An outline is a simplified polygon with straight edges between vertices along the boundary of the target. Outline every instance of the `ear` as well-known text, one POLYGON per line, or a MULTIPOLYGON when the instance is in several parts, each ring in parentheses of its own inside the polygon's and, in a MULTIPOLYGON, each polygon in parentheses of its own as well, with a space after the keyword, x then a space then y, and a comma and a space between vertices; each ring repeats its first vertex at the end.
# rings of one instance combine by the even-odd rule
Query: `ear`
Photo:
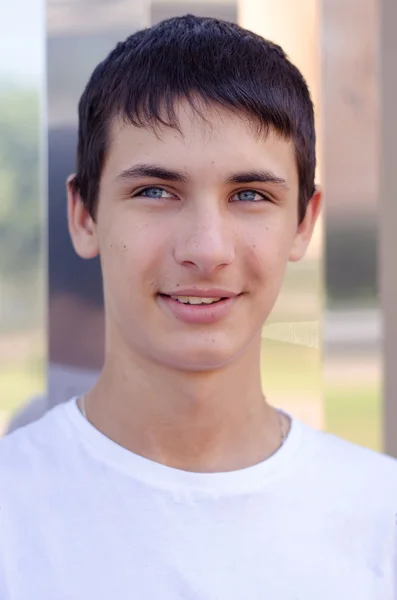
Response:
POLYGON ((299 225, 294 239, 289 258, 290 262, 296 262, 303 258, 312 237, 315 225, 320 212, 322 201, 322 191, 317 187, 307 206, 305 217, 299 225))
POLYGON ((69 230, 73 245, 76 252, 81 258, 88 259, 93 258, 98 255, 99 251, 97 236, 97 228, 95 222, 89 213, 82 200, 79 193, 76 189, 75 182, 75 175, 70 175, 67 180, 67 204, 68 222, 69 230))

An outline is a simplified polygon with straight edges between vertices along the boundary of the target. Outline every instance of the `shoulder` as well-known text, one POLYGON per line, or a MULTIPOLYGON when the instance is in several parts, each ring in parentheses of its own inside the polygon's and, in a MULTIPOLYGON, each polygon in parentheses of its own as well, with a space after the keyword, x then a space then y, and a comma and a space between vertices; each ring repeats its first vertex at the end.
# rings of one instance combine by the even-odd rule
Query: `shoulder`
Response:
POLYGON ((65 412, 66 405, 59 405, 49 411, 41 418, 8 434, 0 440, 0 539, 2 529, 15 532, 21 528, 23 523, 32 522, 43 517, 43 513, 49 505, 54 493, 62 487, 62 482, 73 477, 75 466, 68 457, 73 454, 73 447, 77 444, 65 412))
POLYGON ((305 437, 305 460, 307 467, 311 466, 319 475, 319 480, 324 482, 328 481, 339 489, 344 489, 347 494, 368 493, 368 499, 383 499, 389 498, 397 508, 397 459, 382 453, 358 445, 330 433, 316 430, 304 425, 305 437))
POLYGON ((320 457, 327 461, 338 462, 341 466, 345 465, 348 469, 352 465, 356 467, 364 464, 366 469, 371 468, 385 470, 397 473, 397 459, 385 454, 357 444, 325 431, 319 431, 309 427, 305 426, 306 430, 310 432, 310 443, 315 446, 320 457))
POLYGON ((64 406, 60 405, 45 412, 44 416, 38 415, 34 422, 23 424, 19 427, 12 430, 0 440, 0 495, 3 491, 6 483, 14 487, 20 479, 26 486, 30 476, 36 477, 46 469, 51 467, 63 451, 67 442, 67 438, 71 436, 65 423, 64 406))
POLYGON ((36 396, 32 398, 23 406, 19 410, 13 417, 10 422, 7 429, 8 434, 41 418, 48 411, 49 407, 48 398, 44 396, 36 396))
POLYGON ((66 459, 71 437, 63 414, 64 406, 59 406, 49 411, 41 418, 6 435, 0 441, 0 581, 1 577, 1 569, 8 556, 13 556, 12 551, 27 544, 37 544, 40 529, 46 527, 52 507, 59 504, 62 493, 57 493, 61 488, 63 479, 68 477, 67 469, 62 468, 64 464, 69 465, 66 459))

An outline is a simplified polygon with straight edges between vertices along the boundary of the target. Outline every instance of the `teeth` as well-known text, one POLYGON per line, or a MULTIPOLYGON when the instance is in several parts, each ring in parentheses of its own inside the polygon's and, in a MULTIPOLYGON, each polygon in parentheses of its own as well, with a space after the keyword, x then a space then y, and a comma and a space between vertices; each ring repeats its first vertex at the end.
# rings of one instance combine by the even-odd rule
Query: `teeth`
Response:
POLYGON ((172 296, 173 299, 185 304, 199 305, 202 304, 211 304, 219 301, 222 298, 206 298, 198 297, 178 296, 172 296))

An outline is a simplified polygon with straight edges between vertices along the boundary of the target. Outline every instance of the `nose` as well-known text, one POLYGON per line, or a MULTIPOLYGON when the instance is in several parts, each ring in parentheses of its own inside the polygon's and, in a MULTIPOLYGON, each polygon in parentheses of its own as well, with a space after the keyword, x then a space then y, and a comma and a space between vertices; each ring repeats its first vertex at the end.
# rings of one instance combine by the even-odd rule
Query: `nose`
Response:
POLYGON ((231 264, 235 257, 235 248, 232 224, 228 222, 227 216, 222 214, 217 210, 204 210, 186 214, 183 223, 180 223, 179 234, 174 249, 175 260, 181 265, 196 271, 203 277, 209 276, 214 272, 231 264))

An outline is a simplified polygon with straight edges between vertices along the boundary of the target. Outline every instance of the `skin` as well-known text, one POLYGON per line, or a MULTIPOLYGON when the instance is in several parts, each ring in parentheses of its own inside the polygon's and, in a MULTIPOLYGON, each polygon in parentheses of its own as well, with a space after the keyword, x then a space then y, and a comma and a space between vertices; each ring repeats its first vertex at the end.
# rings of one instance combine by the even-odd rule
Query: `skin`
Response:
MULTIPOLYGON (((109 148, 101 178, 97 212, 94 220, 88 213, 69 179, 68 192, 69 227, 76 252, 86 259, 100 254, 104 279, 106 334, 105 366, 97 385, 86 397, 87 417, 96 428, 127 449, 169 466, 186 470, 206 472, 228 471, 254 465, 274 453, 280 447, 280 426, 276 411, 263 398, 259 371, 261 330, 279 294, 288 261, 298 261, 305 255, 320 208, 321 195, 317 190, 309 202, 304 221, 298 225, 298 176, 293 144, 282 139, 270 130, 267 136, 259 135, 245 118, 222 109, 207 108, 204 121, 182 102, 177 108, 181 133, 171 128, 138 128, 117 120, 112 124, 109 148), (222 288, 239 295, 224 318, 210 324, 188 324, 175 317, 162 302, 159 294, 186 288, 222 288), (130 170, 142 164, 156 166, 183 174, 185 181, 165 180, 161 177, 133 177, 130 170), (273 181, 227 182, 234 175, 254 171, 270 174, 273 181)), ((282 424, 286 432, 289 424, 285 418, 282 424)))

